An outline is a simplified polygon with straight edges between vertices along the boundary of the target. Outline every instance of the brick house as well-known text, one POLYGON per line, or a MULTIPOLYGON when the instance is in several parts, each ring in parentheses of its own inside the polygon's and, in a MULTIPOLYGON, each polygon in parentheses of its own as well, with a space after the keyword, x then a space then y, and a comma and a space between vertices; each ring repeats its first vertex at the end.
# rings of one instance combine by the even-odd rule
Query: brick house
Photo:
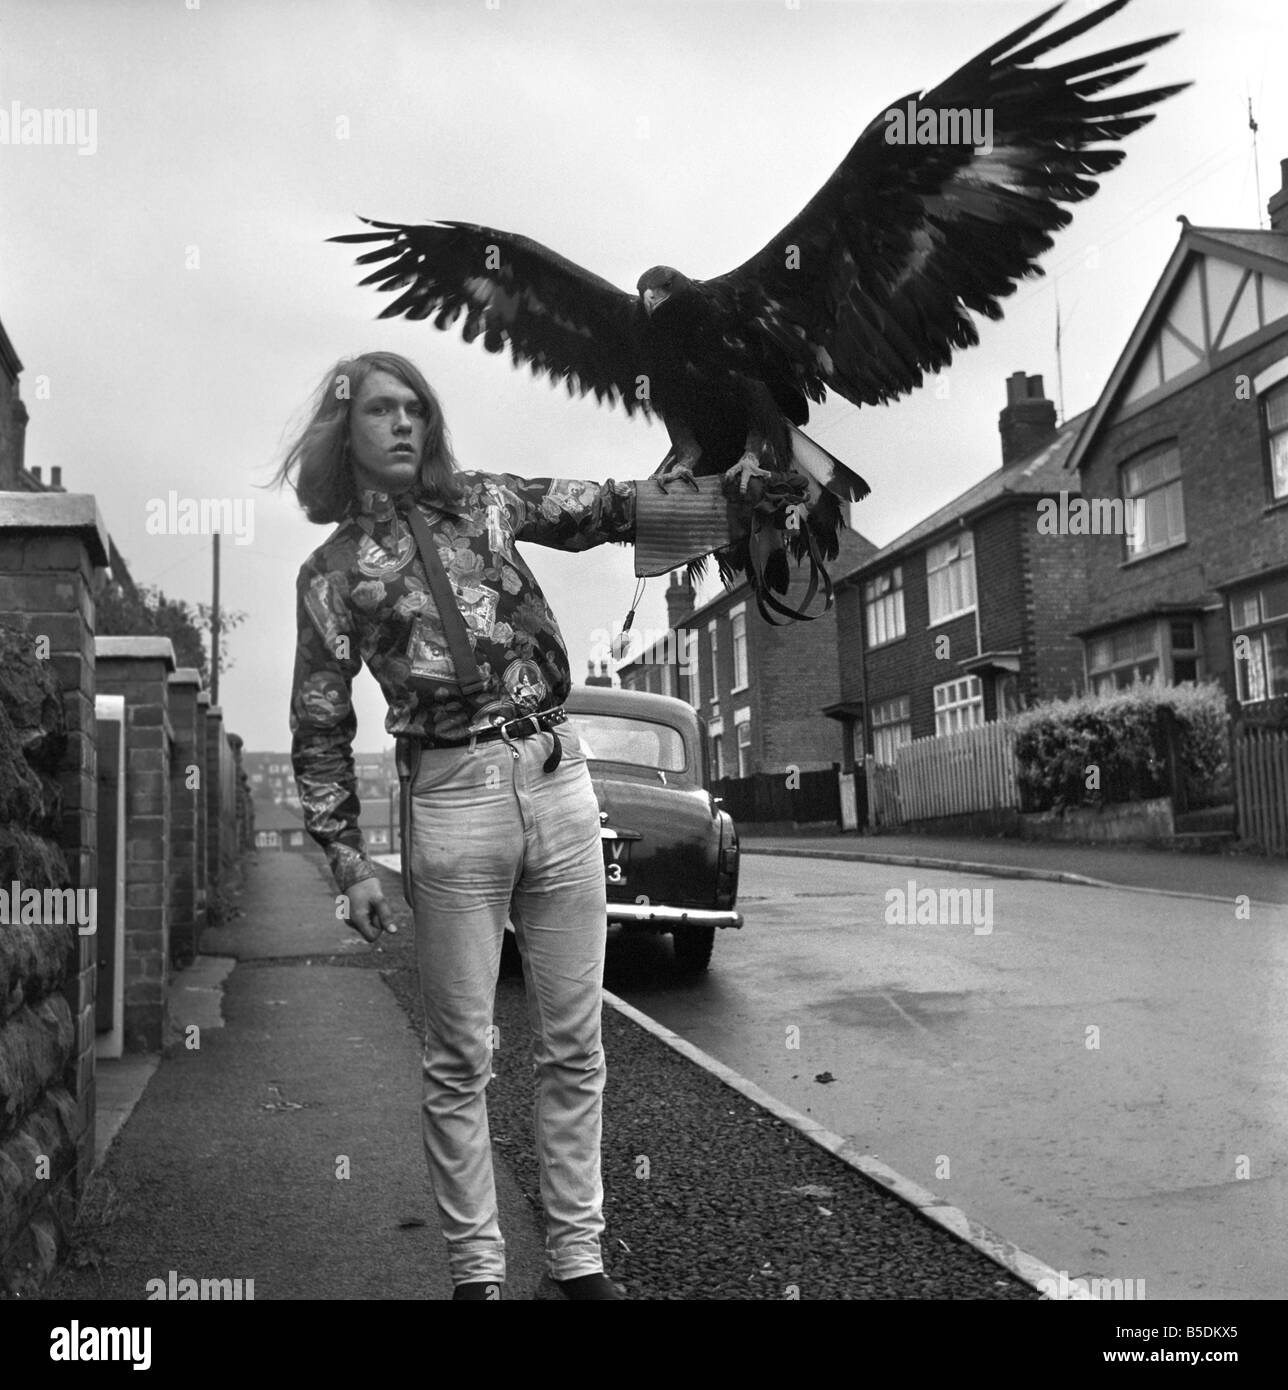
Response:
POLYGON ((1081 537, 1040 526, 1045 511, 1059 512, 1061 489, 1076 502, 1077 482, 1063 468, 1085 415, 1057 427, 1055 406, 1044 396, 1042 378, 1017 372, 1007 380, 1007 403, 999 418, 1003 465, 866 560, 838 583, 840 700, 827 711, 843 724, 847 769, 861 764, 865 751, 888 764, 900 743, 992 721, 1041 700, 1070 695, 1082 687, 1081 645, 1071 632, 1084 620, 1085 565, 1081 537))
MULTIPOLYGON (((760 617, 747 581, 695 608, 695 591, 683 572, 676 572, 667 591, 668 631, 617 668, 622 687, 682 697, 696 709, 707 726, 711 778, 785 772, 792 766, 803 772, 828 770, 843 756, 837 730, 821 712, 835 699, 838 683, 837 606, 812 621, 795 621, 772 627, 760 617)), ((841 533, 839 555, 828 567, 832 574, 849 572, 876 550, 861 534, 847 530, 841 533)), ((787 600, 793 607, 803 603, 806 584, 802 569, 795 569, 787 600)))
POLYGON ((1119 688, 1137 678, 1170 683, 1211 677, 1223 686, 1233 709, 1254 718, 1288 707, 1288 468, 1288 166, 1283 162, 1284 187, 1270 199, 1271 231, 1194 227, 1184 219, 1178 242, 1066 465, 1085 496, 1134 502, 1135 525, 1127 534, 1088 536, 1088 613, 1078 630, 1090 688, 1119 688))

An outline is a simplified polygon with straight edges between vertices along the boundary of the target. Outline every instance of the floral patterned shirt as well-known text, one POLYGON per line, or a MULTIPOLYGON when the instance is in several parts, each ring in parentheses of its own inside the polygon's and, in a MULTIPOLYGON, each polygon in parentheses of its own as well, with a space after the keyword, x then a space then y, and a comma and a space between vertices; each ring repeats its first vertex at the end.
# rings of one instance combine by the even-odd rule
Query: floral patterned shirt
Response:
POLYGON ((387 734, 418 734, 431 743, 461 743, 499 713, 509 718, 562 704, 572 687, 569 663, 556 620, 514 543, 523 540, 574 552, 635 537, 635 482, 591 482, 466 471, 458 475, 466 490, 460 504, 432 503, 418 490, 416 498, 458 599, 485 689, 473 706, 462 697, 447 642, 409 524, 385 492, 364 491, 349 516, 303 564, 297 581, 298 637, 291 703, 292 760, 308 832, 326 853, 339 890, 374 874, 361 836, 352 751, 356 722, 351 695, 352 680, 365 661, 388 701, 387 734))

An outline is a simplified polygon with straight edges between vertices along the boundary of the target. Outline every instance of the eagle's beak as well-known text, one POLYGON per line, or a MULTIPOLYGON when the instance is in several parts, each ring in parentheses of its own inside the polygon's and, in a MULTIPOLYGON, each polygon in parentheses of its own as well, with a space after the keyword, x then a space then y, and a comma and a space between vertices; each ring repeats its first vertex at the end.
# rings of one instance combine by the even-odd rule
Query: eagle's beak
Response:
POLYGON ((642 297, 646 311, 650 314, 654 311, 656 307, 668 298, 667 292, 659 289, 650 288, 644 290, 642 297))

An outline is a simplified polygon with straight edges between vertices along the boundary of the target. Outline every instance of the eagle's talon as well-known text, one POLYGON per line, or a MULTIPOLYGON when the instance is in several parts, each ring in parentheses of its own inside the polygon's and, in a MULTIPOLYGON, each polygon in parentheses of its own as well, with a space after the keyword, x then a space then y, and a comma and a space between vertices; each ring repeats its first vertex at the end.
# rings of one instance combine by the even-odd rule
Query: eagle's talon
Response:
POLYGON ((681 482, 689 486, 692 490, 700 492, 700 486, 690 468, 682 464, 677 464, 662 475, 655 475, 655 480, 659 489, 665 494, 669 492, 669 485, 675 482, 681 482))
POLYGON ((700 491, 693 472, 701 459, 703 451, 696 441, 687 437, 673 441, 672 447, 652 475, 662 493, 667 493, 669 484, 673 479, 684 482, 696 491, 700 491))
POLYGON ((745 497, 750 483, 754 479, 767 480, 773 476, 770 471, 761 467, 755 454, 748 452, 741 457, 739 461, 724 474, 723 487, 727 495, 732 495, 735 485, 740 496, 745 497))

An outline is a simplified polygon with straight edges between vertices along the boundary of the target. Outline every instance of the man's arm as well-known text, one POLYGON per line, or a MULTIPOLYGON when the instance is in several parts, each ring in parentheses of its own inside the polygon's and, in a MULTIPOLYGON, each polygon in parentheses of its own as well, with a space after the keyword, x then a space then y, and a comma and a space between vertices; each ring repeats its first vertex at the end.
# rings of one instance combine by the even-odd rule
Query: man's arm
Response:
POLYGON ((297 585, 297 644, 291 702, 292 762, 308 832, 325 851, 338 889, 345 893, 356 881, 377 876, 367 857, 358 821, 360 811, 352 754, 357 719, 352 707, 352 680, 362 666, 340 575, 323 571, 311 561, 302 568, 297 585))
POLYGON ((632 541, 635 534, 636 482, 608 480, 604 482, 548 478, 529 479, 508 473, 495 476, 514 510, 514 539, 571 551, 583 551, 608 541, 632 541))

